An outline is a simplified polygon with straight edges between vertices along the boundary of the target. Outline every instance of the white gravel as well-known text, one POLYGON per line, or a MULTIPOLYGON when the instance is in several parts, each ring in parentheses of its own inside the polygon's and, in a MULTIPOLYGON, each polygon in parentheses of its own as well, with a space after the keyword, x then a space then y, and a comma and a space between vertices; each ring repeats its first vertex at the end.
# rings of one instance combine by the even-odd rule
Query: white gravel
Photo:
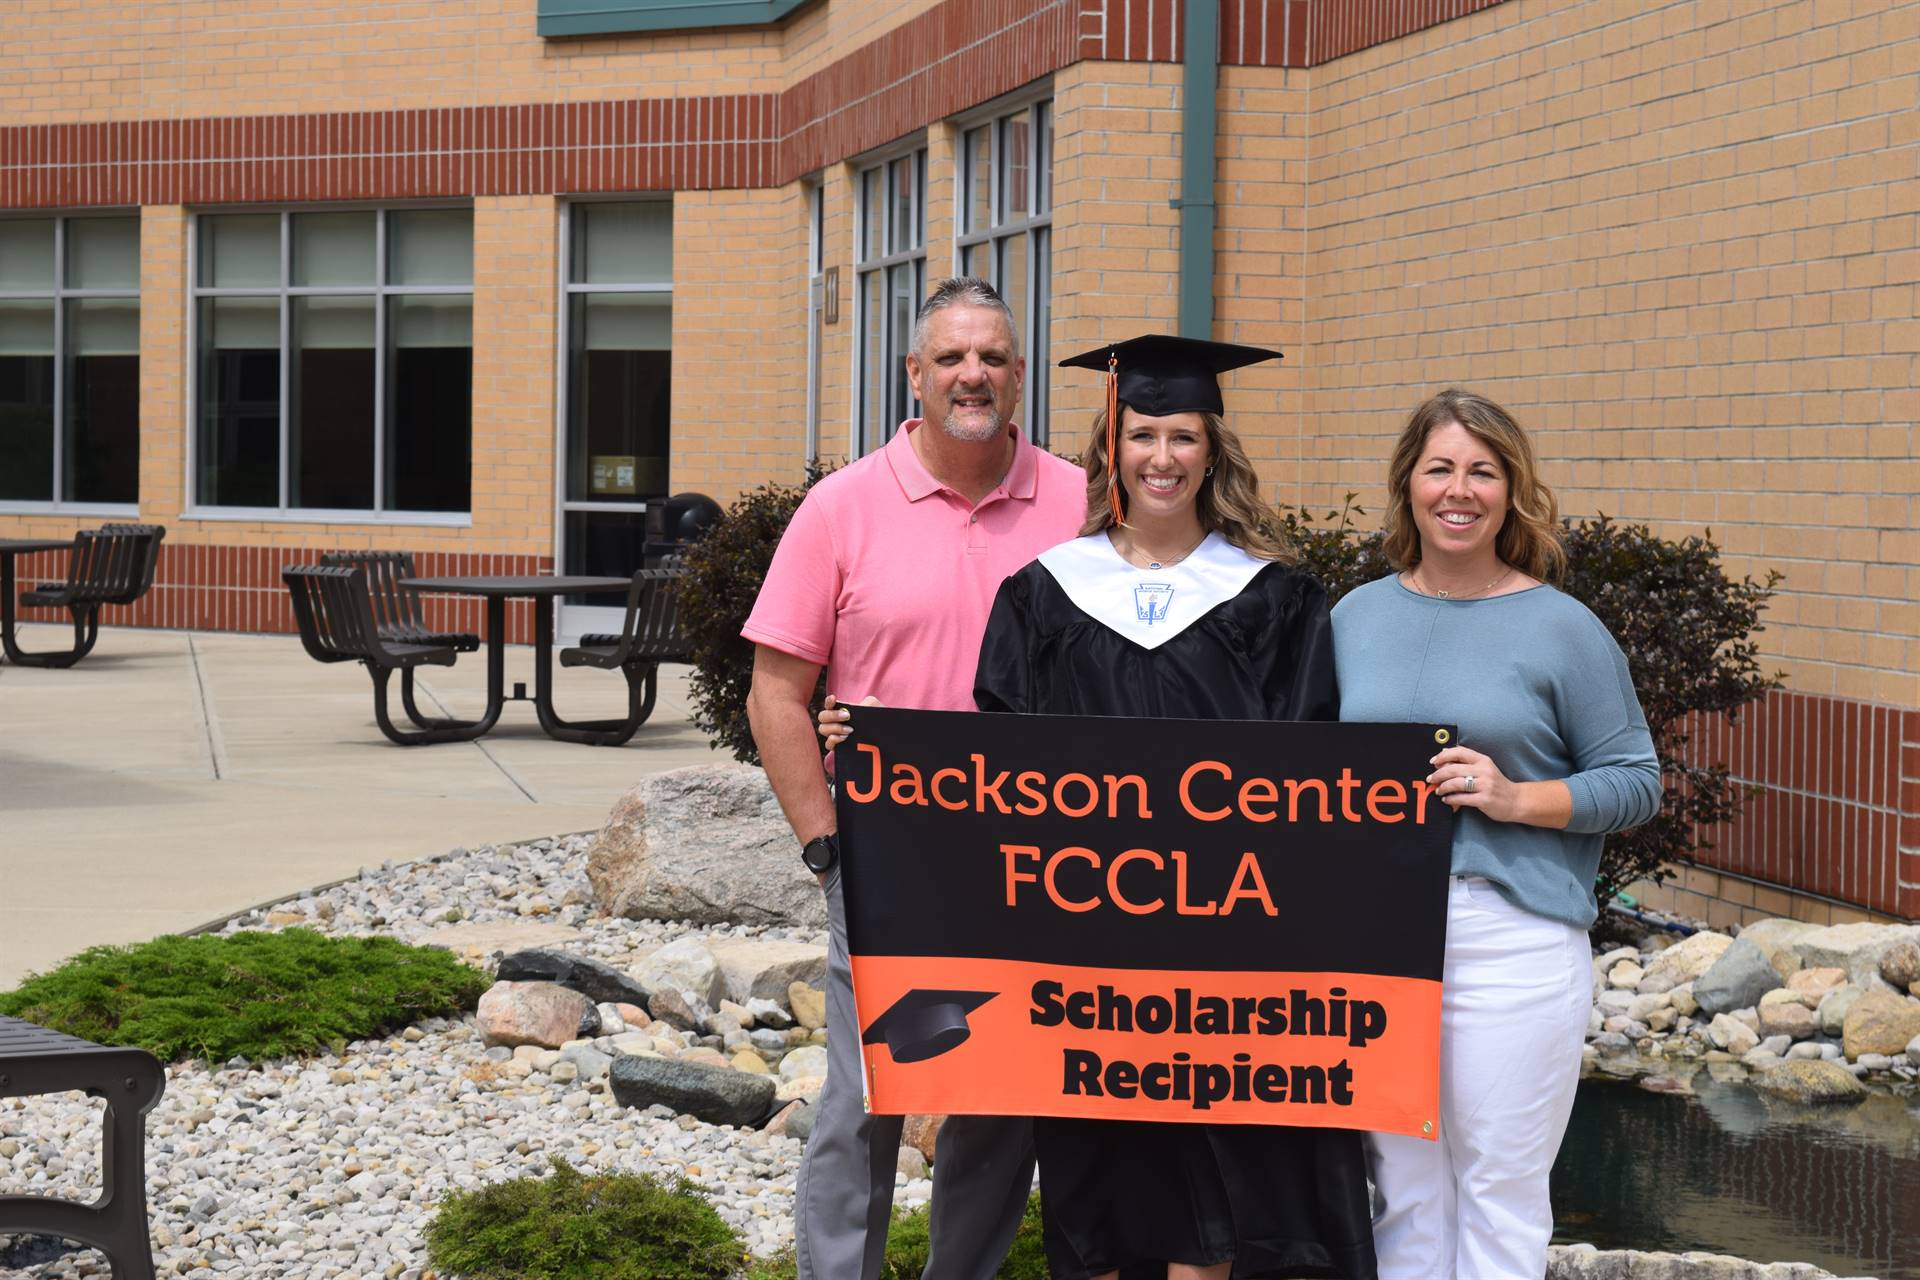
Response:
MULTIPOLYGON (((685 1176, 700 1187, 755 1254, 769 1254, 791 1243, 793 1186, 803 1147, 797 1140, 618 1106, 600 1078, 582 1087, 490 1057, 468 1020, 428 1020, 388 1040, 355 1042, 338 1056, 213 1069, 200 1064, 170 1066, 167 1093, 147 1119, 149 1197, 156 1266, 161 1275, 196 1273, 299 1280, 345 1277, 420 1280, 427 1270, 423 1232, 436 1200, 446 1192, 542 1171, 556 1154, 587 1170, 685 1176)), ((295 920, 340 935, 385 934, 412 942, 449 920, 541 919, 581 930, 582 939, 566 948, 625 968, 646 951, 678 936, 765 936, 825 944, 822 931, 680 925, 594 916, 585 873, 586 835, 513 846, 459 851, 429 862, 387 867, 272 908, 274 927, 295 920)), ((0 1101, 0 1194, 24 1192, 91 1199, 100 1186, 99 1106, 80 1094, 0 1101)), ((0 1247, 0 1279, 40 1280, 106 1275, 103 1255, 24 1238, 0 1247)), ((931 1184, 901 1179, 895 1203, 911 1208, 926 1203, 931 1184)), ((225 930, 267 927, 268 910, 236 918, 225 930)))

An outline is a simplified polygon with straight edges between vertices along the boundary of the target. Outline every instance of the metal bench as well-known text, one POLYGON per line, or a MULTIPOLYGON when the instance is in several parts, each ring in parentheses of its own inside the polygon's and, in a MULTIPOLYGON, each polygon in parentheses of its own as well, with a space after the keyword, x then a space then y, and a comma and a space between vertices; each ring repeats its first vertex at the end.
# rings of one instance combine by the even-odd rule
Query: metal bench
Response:
MULTIPOLYGON (((461 654, 479 650, 481 637, 475 633, 430 631, 425 622, 421 594, 399 585, 401 580, 417 576, 413 556, 407 551, 333 551, 322 554, 320 564, 364 569, 376 628, 382 640, 396 644, 448 647, 461 654)), ((403 669, 401 691, 404 711, 414 724, 424 729, 453 727, 463 722, 421 714, 415 702, 414 681, 411 669, 403 669)))
POLYGON ((66 608, 74 625, 74 644, 69 650, 40 653, 23 652, 9 629, 2 637, 7 658, 23 666, 68 668, 86 656, 98 640, 98 609, 107 604, 125 605, 133 603, 152 586, 165 527, 156 525, 108 524, 99 529, 76 533, 65 583, 48 583, 20 594, 20 606, 66 608))
POLYGON ((0 1016, 0 1097, 25 1097, 77 1090, 104 1100, 101 1195, 90 1204, 39 1195, 0 1195, 0 1234, 31 1234, 77 1240, 106 1254, 116 1280, 153 1280, 154 1273, 147 1217, 144 1119, 165 1092, 165 1073, 151 1053, 135 1048, 102 1046, 8 1016, 0 1016))
POLYGON ((347 565, 288 566, 282 570, 303 645, 310 656, 323 663, 357 661, 367 668, 374 684, 376 720, 385 736, 401 746, 473 740, 490 730, 498 711, 477 721, 431 719, 415 732, 395 727, 388 712, 388 683, 394 670, 402 671, 405 705, 417 724, 424 720, 413 711, 411 692, 412 672, 421 665, 451 666, 456 657, 452 646, 392 642, 380 636, 364 569, 347 565))
POLYGON ((619 634, 587 634, 578 646, 561 650, 558 658, 562 667, 588 666, 622 672, 628 682, 629 712, 624 720, 581 722, 569 727, 605 735, 595 740, 601 745, 620 745, 629 740, 650 715, 656 702, 659 665, 663 662, 691 662, 691 650, 679 624, 678 588, 682 575, 677 559, 658 568, 636 571, 629 590, 623 628, 619 634))

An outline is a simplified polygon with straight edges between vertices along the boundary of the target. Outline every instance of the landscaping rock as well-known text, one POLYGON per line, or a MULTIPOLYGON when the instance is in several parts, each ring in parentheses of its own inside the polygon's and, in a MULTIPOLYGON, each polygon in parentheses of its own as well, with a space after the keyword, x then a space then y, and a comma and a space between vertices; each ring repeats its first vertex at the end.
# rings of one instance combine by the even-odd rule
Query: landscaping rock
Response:
POLYGON ((555 1048, 577 1038, 582 1021, 594 1013, 594 1005, 581 993, 550 982, 498 982, 480 997, 476 1012, 476 1025, 488 1046, 515 1046, 529 1044, 555 1048))
POLYGON ((1718 1014, 1713 1017, 1707 1032, 1709 1038, 1716 1047, 1738 1057, 1757 1047, 1759 1039, 1757 1033, 1743 1022, 1726 1014, 1718 1014))
POLYGON ((780 1109, 766 1125, 762 1131, 771 1136, 783 1136, 804 1137, 804 1135, 793 1133, 790 1127, 797 1113, 806 1109, 809 1104, 797 1100, 783 1104, 780 1109))
POLYGON ((554 983, 579 992, 595 1003, 627 1003, 645 1008, 647 990, 631 976, 605 963, 551 947, 536 947, 517 950, 500 958, 496 978, 505 981, 541 981, 554 983))
POLYGON ((655 1020, 685 1031, 702 1031, 715 1015, 711 1009, 697 997, 673 987, 656 988, 651 997, 655 1020))
POLYGON ((789 1005, 795 1020, 800 1026, 809 1030, 824 1028, 826 1024, 826 997, 824 992, 801 982, 795 982, 790 985, 787 992, 789 1005))
POLYGON ((1834 989, 1824 996, 1816 1010, 1816 1015, 1822 1034, 1830 1036, 1838 1036, 1842 1034, 1846 1015, 1853 1003, 1862 993, 1862 989, 1849 983, 1834 989))
POLYGON ((614 1059, 610 1073, 610 1085, 614 1098, 623 1106, 638 1109, 661 1104, 677 1112, 713 1124, 753 1126, 763 1122, 772 1106, 775 1087, 770 1077, 689 1061, 640 1056, 624 1056, 614 1059))
POLYGON ((1920 1003, 1888 991, 1866 991, 1853 1003, 1845 1015, 1843 1030, 1843 1048, 1848 1059, 1855 1060, 1868 1053, 1888 1055, 1903 1054, 1910 1041, 1920 1033, 1920 1003))
POLYGON ((470 963, 480 964, 498 954, 516 952, 529 948, 558 948, 579 940, 582 936, 577 929, 554 924, 514 920, 486 920, 444 925, 427 930, 417 938, 418 944, 444 948, 470 963))
POLYGON ((796 1139, 804 1144, 809 1138, 817 1118, 817 1108, 809 1101, 801 1100, 793 1105, 798 1108, 790 1115, 785 1127, 786 1135, 796 1139))
POLYGON ((1688 982, 1672 988, 1668 993, 1673 1007, 1681 1016, 1692 1016, 1698 1012, 1698 1004, 1693 995, 1693 982, 1688 982))
MULTIPOLYGON (((757 998, 746 1001, 746 1009, 752 1016, 757 1026, 776 1029, 783 1029, 793 1025, 792 1014, 776 999, 764 999, 757 998)), ((784 997, 787 993, 783 992, 779 994, 784 997)))
POLYGON ((1734 940, 1727 935, 1709 931, 1701 931, 1654 956, 1646 967, 1648 976, 1658 974, 1672 977, 1677 985, 1695 981, 1707 972, 1734 940))
POLYGON ((823 988, 826 981, 826 950, 825 946, 770 939, 717 941, 711 948, 719 970, 722 993, 725 997, 744 1006, 754 999, 776 1000, 785 995, 795 981, 823 988))
POLYGON ((691 936, 677 939, 655 950, 644 961, 638 975, 640 982, 649 994, 648 1009, 653 1012, 652 995, 663 988, 674 989, 711 1008, 723 994, 718 961, 709 945, 700 938, 691 936))
POLYGON ((1816 1008, 1827 993, 1845 984, 1847 979, 1846 970, 1834 967, 1824 967, 1798 970, 1787 979, 1787 988, 1805 997, 1812 1008, 1816 1008))
POLYGON ((909 1115, 903 1122, 902 1143, 919 1151, 930 1163, 935 1161, 938 1133, 944 1122, 945 1116, 909 1115))
POLYGON ((828 1073, 828 1060, 826 1048, 820 1046, 809 1045, 791 1050, 783 1059, 779 1068, 779 1074, 783 1080, 791 1081, 811 1077, 824 1078, 828 1073))
POLYGON ((1737 937, 1750 942, 1761 950, 1783 980, 1803 967, 1802 958, 1794 950, 1792 944, 1823 927, 1809 922, 1780 918, 1770 918, 1757 921, 1741 928, 1737 937))
POLYGON ((928 1162, 925 1156, 914 1147, 903 1145, 898 1150, 896 1161, 896 1172, 910 1179, 928 1177, 928 1162))
POLYGON ((607 824, 589 850, 587 872, 599 902, 612 914, 633 918, 825 927, 825 900, 815 879, 794 853, 794 839, 762 770, 740 764, 710 764, 651 775, 630 788, 614 806, 607 824))
POLYGON ((1764 1037, 1784 1036, 1796 1041, 1809 1039, 1817 1032, 1818 1026, 1814 1012, 1796 999, 1772 1004, 1762 1004, 1759 1009, 1760 1031, 1764 1037))
POLYGON ((1633 960, 1622 960, 1610 969, 1607 976, 1608 983, 1612 988, 1631 991, 1646 976, 1641 966, 1633 960))
POLYGON ((1879 967, 1882 978, 1897 990, 1905 991, 1920 980, 1920 944, 1913 941, 1902 941, 1894 944, 1880 955, 1879 967))
POLYGON ((1805 935, 1791 944, 1802 960, 1803 967, 1837 967, 1845 970, 1851 983, 1864 989, 1872 989, 1885 983, 1879 972, 1880 958, 1890 949, 1902 942, 1920 943, 1920 925, 1869 924, 1864 922, 1828 927, 1805 935))
POLYGON ((1807 1104, 1852 1103, 1864 1099, 1869 1092, 1851 1073, 1837 1063, 1825 1060, 1788 1060, 1753 1077, 1752 1083, 1755 1088, 1790 1101, 1807 1104))
POLYGON ((1757 946, 1742 939, 1733 941, 1705 974, 1695 981, 1692 994, 1702 1012, 1712 1015, 1755 1006, 1764 994, 1778 985, 1780 979, 1765 953, 1757 946))
POLYGON ((1920 1035, 1916 1035, 1907 1045, 1905 1052, 1910 1064, 1920 1068, 1920 1035))

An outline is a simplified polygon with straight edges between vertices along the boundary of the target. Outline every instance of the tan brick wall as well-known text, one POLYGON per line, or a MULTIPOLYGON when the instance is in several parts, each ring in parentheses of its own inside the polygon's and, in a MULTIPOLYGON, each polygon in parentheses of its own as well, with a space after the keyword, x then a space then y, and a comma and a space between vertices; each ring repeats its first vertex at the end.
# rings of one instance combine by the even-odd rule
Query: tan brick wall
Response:
POLYGON ((742 490, 770 479, 798 480, 804 449, 804 408, 807 307, 807 209, 802 186, 796 183, 776 189, 679 193, 675 199, 673 401, 672 490, 705 492, 725 503, 742 490))
POLYGON ((185 505, 187 454, 191 419, 187 399, 188 374, 186 273, 188 220, 186 211, 176 206, 150 206, 141 210, 141 315, 139 507, 144 520, 172 523, 185 505))
POLYGON ((857 168, 846 163, 830 166, 821 176, 824 192, 824 243, 823 266, 837 267, 837 303, 839 320, 834 324, 823 324, 817 362, 819 417, 819 456, 824 462, 844 462, 851 454, 853 411, 852 387, 854 279, 853 270, 857 168))
POLYGON ((455 534, 460 550, 552 554, 554 538, 560 208, 551 195, 477 199, 474 210, 473 529, 455 534))
POLYGON ((1900 918, 1702 867, 1675 865, 1668 868, 1669 878, 1657 887, 1643 880, 1628 887, 1628 894, 1642 906, 1703 921, 1717 931, 1750 924, 1762 919, 1782 917, 1826 926, 1862 922, 1894 922, 1900 918))
POLYGON ((5 6, 5 39, 0 42, 0 120, 11 123, 397 108, 636 97, 774 92, 931 7, 935 0, 841 0, 814 6, 780 27, 543 41, 536 33, 536 0, 481 4, 466 0, 332 0, 320 5, 258 0, 213 4, 200 0, 68 0, 62 3, 12 3, 5 6))
POLYGON ((1410 409, 1433 389, 1459 382, 1500 398, 1534 429, 1566 512, 1643 519, 1670 536, 1713 530, 1736 573, 1783 569, 1788 578, 1761 638, 1767 659, 1803 691, 1920 707, 1920 407, 1916 156, 1920 151, 1920 5, 1676 5, 1637 15, 1618 6, 1520 0, 1315 68, 1310 77, 1306 418, 1313 494, 1326 502, 1355 487, 1377 508, 1385 448, 1410 409))

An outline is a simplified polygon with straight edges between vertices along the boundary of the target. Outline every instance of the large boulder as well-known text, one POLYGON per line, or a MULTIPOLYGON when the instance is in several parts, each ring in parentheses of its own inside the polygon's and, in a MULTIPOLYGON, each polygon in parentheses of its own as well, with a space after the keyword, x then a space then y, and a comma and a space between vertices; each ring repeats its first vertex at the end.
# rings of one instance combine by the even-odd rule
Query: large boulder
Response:
POLYGON ((825 901, 815 877, 801 863, 796 842, 761 769, 736 763, 695 766, 652 775, 630 788, 615 805, 608 822, 589 850, 587 871, 598 901, 609 913, 624 917, 825 927, 825 901))
POLYGON ((528 1044, 554 1049, 577 1038, 588 1015, 597 1017, 594 1005, 585 995, 551 982, 497 982, 479 998, 475 1021, 486 1045, 511 1047, 528 1044))
POLYGON ((1863 1054, 1899 1055, 1904 1053, 1909 1042, 1920 1033, 1920 1002, 1885 990, 1866 991, 1852 1003, 1845 1016, 1843 1028, 1843 1047, 1848 1060, 1856 1060, 1863 1054))
POLYGON ((767 1119, 773 1108, 776 1087, 771 1076, 689 1061, 642 1055, 615 1057, 610 1068, 610 1086, 615 1099, 624 1106, 637 1109, 659 1104, 708 1123, 751 1127, 767 1119))
POLYGON ((1646 967, 1648 977, 1659 975, 1671 977, 1676 986, 1698 980, 1733 942, 1731 936, 1709 931, 1701 931, 1662 951, 1652 958, 1646 967))
POLYGON ((1838 1036, 1842 1034, 1846 1017, 1853 1004, 1864 992, 1860 987, 1847 983, 1828 991, 1816 1008, 1816 1015, 1822 1033, 1829 1036, 1838 1036))
POLYGON ((1808 1263, 1790 1262, 1758 1263, 1724 1255, 1693 1251, 1682 1254, 1647 1252, 1637 1250, 1599 1251, 1591 1244, 1549 1245, 1546 1280, 1831 1280, 1832 1273, 1808 1263))
POLYGON ((1701 1011, 1711 1015, 1756 1006, 1763 995, 1779 985, 1780 978, 1765 952, 1752 943, 1738 938, 1730 944, 1708 970, 1694 983, 1693 995, 1701 1011))
POLYGON ((1818 929, 1801 937, 1790 944, 1805 968, 1836 967, 1846 970, 1850 982, 1865 989, 1885 988, 1886 984, 1880 973, 1881 955, 1902 942, 1920 942, 1920 925, 1896 925, 1859 922, 1818 929))
POLYGON ((826 948, 821 945, 769 939, 730 939, 713 941, 711 951, 717 964, 722 990, 726 998, 744 1005, 752 999, 778 1000, 785 997, 791 984, 797 981, 822 988, 826 982, 826 948))
POLYGON ((551 948, 529 948, 501 957, 495 976, 502 981, 542 981, 555 983, 581 993, 596 1003, 624 1003, 645 1009, 647 990, 632 977, 600 961, 551 948))
POLYGON ((1866 1098, 1868 1091, 1848 1070, 1835 1062, 1822 1059, 1790 1059, 1754 1075, 1751 1081, 1754 1088, 1772 1095, 1802 1104, 1854 1103, 1866 1098))

